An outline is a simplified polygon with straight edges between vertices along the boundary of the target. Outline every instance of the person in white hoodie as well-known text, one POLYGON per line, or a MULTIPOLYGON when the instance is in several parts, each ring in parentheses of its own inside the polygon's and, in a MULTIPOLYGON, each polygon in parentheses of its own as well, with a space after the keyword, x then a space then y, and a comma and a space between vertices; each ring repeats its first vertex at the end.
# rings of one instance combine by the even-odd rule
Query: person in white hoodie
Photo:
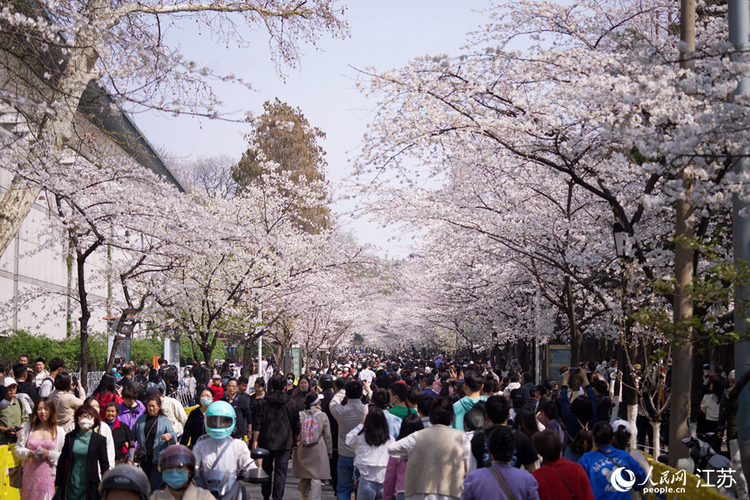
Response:
POLYGON ((389 457, 388 446, 396 441, 389 433, 388 424, 382 410, 376 407, 372 407, 366 417, 364 423, 356 426, 346 435, 346 445, 355 451, 354 466, 360 471, 360 478, 357 490, 357 500, 372 500, 383 497, 383 486, 389 457))

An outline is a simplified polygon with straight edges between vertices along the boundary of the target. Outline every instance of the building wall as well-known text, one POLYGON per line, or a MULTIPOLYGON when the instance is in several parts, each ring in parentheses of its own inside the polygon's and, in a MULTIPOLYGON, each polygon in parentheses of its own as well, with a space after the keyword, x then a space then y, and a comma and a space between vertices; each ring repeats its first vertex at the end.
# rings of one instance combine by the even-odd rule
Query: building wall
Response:
MULTIPOLYGON (((36 333, 42 333, 58 339, 64 338, 67 334, 68 286, 72 285, 71 317, 75 331, 81 311, 75 300, 76 274, 74 265, 69 271, 67 263, 67 247, 60 228, 55 226, 55 220, 49 216, 46 201, 43 193, 23 223, 18 233, 0 260, 0 331, 8 329, 21 329, 36 333)), ((106 314, 106 282, 100 279, 89 284, 89 298, 95 306, 90 323, 91 331, 106 331, 106 321, 102 319, 106 314)), ((91 257, 87 272, 103 270, 106 259, 106 250, 101 250, 91 257)), ((0 197, 4 194, 12 179, 9 172, 0 168, 0 197)))

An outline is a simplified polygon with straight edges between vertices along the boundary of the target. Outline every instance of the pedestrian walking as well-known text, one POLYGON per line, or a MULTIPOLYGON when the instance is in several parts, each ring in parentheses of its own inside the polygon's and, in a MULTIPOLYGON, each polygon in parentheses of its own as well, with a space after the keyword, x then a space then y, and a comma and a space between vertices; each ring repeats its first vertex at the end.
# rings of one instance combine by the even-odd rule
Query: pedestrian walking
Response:
POLYGON ((279 500, 283 498, 289 458, 292 449, 298 447, 301 429, 297 403, 285 392, 286 380, 283 375, 277 374, 272 377, 270 383, 271 392, 261 399, 255 402, 253 420, 253 435, 252 448, 264 448, 270 452, 270 456, 263 461, 263 469, 271 477, 271 481, 263 482, 262 487, 263 500, 279 500))
POLYGON ((322 480, 328 480, 331 476, 329 460, 333 452, 332 434, 329 420, 325 413, 321 411, 320 404, 324 396, 309 391, 305 396, 304 409, 300 412, 301 432, 301 444, 294 450, 292 458, 292 476, 299 478, 298 487, 302 500, 320 500, 321 496, 322 480))

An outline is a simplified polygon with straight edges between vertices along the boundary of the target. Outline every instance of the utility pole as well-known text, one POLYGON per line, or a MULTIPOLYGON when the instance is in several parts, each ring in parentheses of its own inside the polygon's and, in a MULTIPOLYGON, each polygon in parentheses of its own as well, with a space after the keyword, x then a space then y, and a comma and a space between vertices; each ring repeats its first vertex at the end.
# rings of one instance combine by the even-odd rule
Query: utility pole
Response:
MULTIPOLYGON (((750 203, 742 200, 735 194, 733 198, 733 250, 735 265, 750 264, 750 218, 741 214, 750 210, 750 203)), ((730 41, 738 54, 746 53, 750 48, 750 4, 745 0, 729 0, 728 7, 729 35, 730 41)), ((747 282, 743 286, 735 285, 735 301, 734 324, 735 330, 743 340, 747 334, 748 310, 747 306, 750 293, 747 282)), ((750 478, 750 418, 737 418, 738 441, 743 471, 745 478, 750 478)), ((736 380, 740 379, 750 368, 750 341, 741 340, 735 343, 734 351, 736 380)), ((739 400, 738 415, 750 415, 750 389, 746 386, 740 394, 739 400)), ((737 88, 734 93, 735 97, 748 93, 750 89, 750 78, 746 75, 740 75, 737 88)), ((748 171, 748 165, 743 153, 734 163, 734 169, 738 176, 748 171)), ((730 454, 734 454, 733 443, 729 443, 730 454)))
MULTIPOLYGON (((680 441, 690 435, 688 423, 691 410, 691 388, 693 365, 692 329, 686 329, 684 341, 673 348, 673 358, 671 382, 671 406, 669 440, 669 464, 676 467, 677 460, 688 456, 689 449, 680 441)), ((673 307, 675 324, 693 316, 693 300, 685 291, 692 282, 693 274, 693 252, 690 242, 694 235, 693 228, 687 223, 694 210, 688 199, 693 187, 692 171, 690 165, 684 165, 680 174, 684 191, 683 197, 677 200, 675 235, 676 240, 675 255, 675 274, 676 282, 673 307)), ((692 56, 695 50, 695 0, 681 0, 680 25, 680 33, 684 48, 680 56, 680 67, 691 72, 694 68, 692 56)))

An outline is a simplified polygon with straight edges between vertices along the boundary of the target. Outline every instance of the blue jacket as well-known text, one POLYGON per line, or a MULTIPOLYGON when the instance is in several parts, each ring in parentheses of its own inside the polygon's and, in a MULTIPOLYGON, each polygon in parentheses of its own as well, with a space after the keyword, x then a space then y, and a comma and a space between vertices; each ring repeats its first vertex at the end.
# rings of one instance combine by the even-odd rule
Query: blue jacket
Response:
MULTIPOLYGON (((569 438, 572 443, 578 433, 582 428, 584 423, 579 421, 570 408, 570 401, 568 397, 568 387, 563 385, 559 398, 561 414, 568 433, 569 438)), ((585 389, 586 394, 593 409, 593 416, 588 423, 588 429, 592 430, 597 420, 596 402, 594 390, 590 384, 585 389)))
MULTIPOLYGON (((176 437, 173 429, 167 417, 162 415, 158 417, 155 430, 153 462, 158 464, 158 458, 161 452, 169 446, 176 443, 176 437), (161 436, 168 432, 171 436, 169 441, 162 440, 161 436)), ((147 413, 138 418, 133 429, 137 443, 138 449, 143 449, 144 456, 146 452, 145 445, 146 439, 144 430, 147 413)))
POLYGON ((646 473, 636 460, 626 452, 607 445, 595 451, 584 453, 578 463, 586 470, 594 496, 598 500, 627 500, 631 498, 630 489, 637 490, 643 489, 647 478, 646 473), (613 474, 619 467, 625 467, 626 471, 620 471, 617 482, 621 489, 625 489, 627 491, 617 491, 613 486, 613 474), (632 476, 631 472, 634 476, 634 482, 630 488, 626 488, 632 476))

